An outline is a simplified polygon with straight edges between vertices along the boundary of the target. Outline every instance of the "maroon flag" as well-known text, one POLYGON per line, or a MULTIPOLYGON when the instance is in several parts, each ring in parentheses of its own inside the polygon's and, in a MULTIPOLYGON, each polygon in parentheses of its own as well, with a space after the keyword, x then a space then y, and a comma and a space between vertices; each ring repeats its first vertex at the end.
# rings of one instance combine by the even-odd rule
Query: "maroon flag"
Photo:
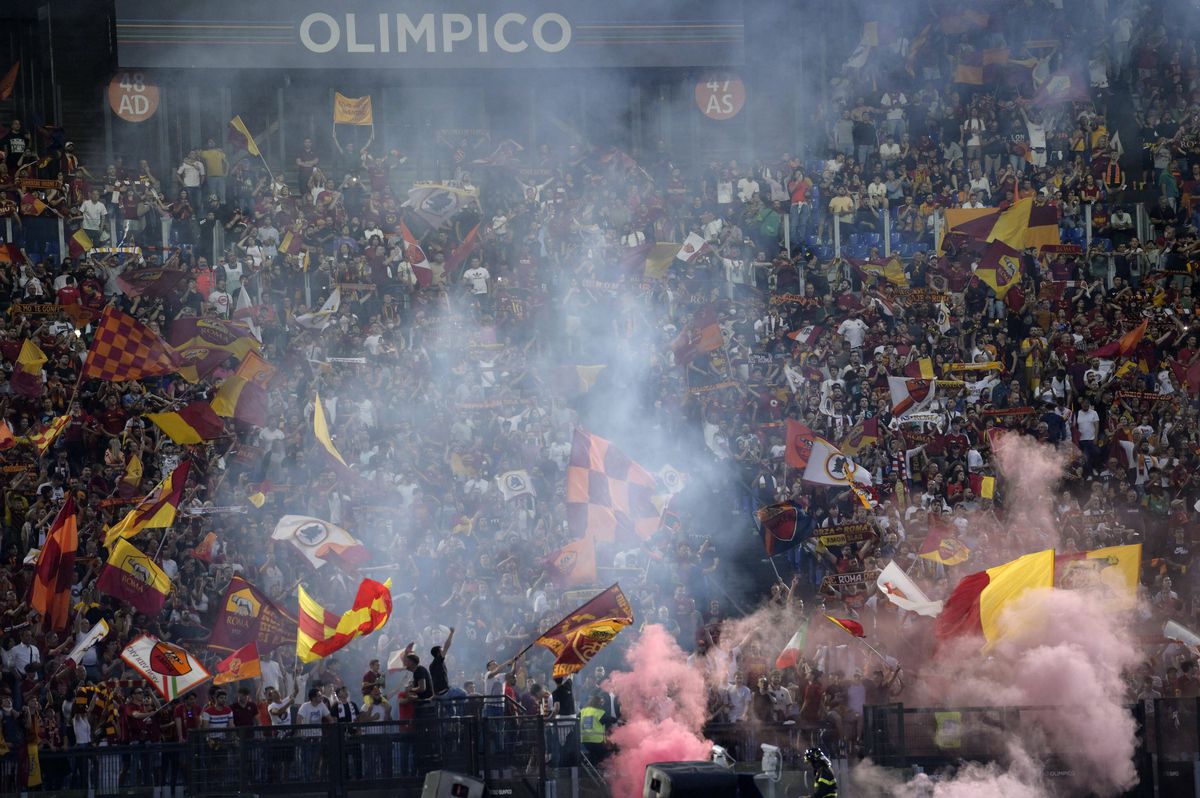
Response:
POLYGON ((449 256, 444 261, 444 271, 446 278, 456 280, 462 267, 478 245, 480 234, 480 225, 476 224, 459 245, 453 249, 449 256))
POLYGON ((235 576, 231 580, 214 619, 208 647, 217 650, 233 651, 256 641, 261 651, 265 653, 281 645, 295 643, 296 620, 279 609, 262 591, 242 578, 235 576))

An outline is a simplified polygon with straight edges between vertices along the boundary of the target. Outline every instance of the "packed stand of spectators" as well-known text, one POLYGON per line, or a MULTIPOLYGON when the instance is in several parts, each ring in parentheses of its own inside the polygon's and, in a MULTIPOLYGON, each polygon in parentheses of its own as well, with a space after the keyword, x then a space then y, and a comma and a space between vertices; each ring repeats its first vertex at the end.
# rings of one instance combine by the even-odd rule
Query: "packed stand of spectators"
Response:
MULTIPOLYGON (((828 574, 874 573, 893 559, 938 599, 962 576, 1035 549, 1049 530, 1006 531, 1005 483, 988 444, 995 426, 1057 446, 1071 462, 1054 505, 1066 549, 1143 542, 1147 629, 1169 617, 1195 627, 1194 564, 1199 336, 1191 334, 1197 157, 1193 50, 1155 25, 1128 26, 1147 12, 1132 6, 1075 25, 1051 6, 956 32, 910 30, 906 48, 880 44, 834 80, 825 141, 762 163, 679 164, 663 142, 645 155, 578 143, 520 151, 485 144, 442 188, 467 201, 444 225, 420 225, 405 207, 400 168, 431 178, 397 151, 353 153, 309 141, 271 176, 254 160, 210 140, 167 173, 120 162, 88 172, 59 130, 9 126, 0 181, 0 214, 17 232, 0 279, 3 304, 35 305, 38 313, 7 313, 0 331, 6 370, 28 337, 48 353, 42 396, 2 395, 3 417, 17 438, 68 412, 72 422, 42 459, 24 445, 5 450, 2 683, 0 729, 9 745, 35 734, 48 748, 178 738, 194 723, 317 722, 336 716, 391 719, 436 693, 506 695, 525 711, 575 714, 575 700, 550 680, 546 654, 507 660, 577 603, 545 561, 571 539, 563 491, 574 426, 582 420, 653 471, 670 450, 685 473, 726 476, 734 491, 683 490, 650 540, 598 547, 599 568, 619 579, 640 624, 662 623, 716 678, 709 698, 714 721, 794 720, 853 739, 863 704, 903 696, 902 677, 838 646, 837 631, 814 625, 798 667, 777 671, 762 638, 721 641, 722 621, 740 611, 726 590, 759 555, 750 510, 792 499, 822 528, 864 522, 872 538, 829 550, 806 544, 780 560, 768 601, 908 632, 880 642, 900 666, 919 667, 930 625, 916 616, 880 623, 897 609, 875 593, 872 579, 843 590, 826 588, 828 574), (347 607, 356 581, 330 568, 318 573, 270 532, 283 513, 314 515, 353 531, 393 582, 397 609, 388 628, 304 669, 284 647, 268 655, 239 716, 207 689, 163 713, 118 654, 141 631, 203 653, 210 620, 233 574, 244 575, 290 612, 298 580, 326 607, 347 607), (211 396, 233 360, 196 385, 176 376, 131 383, 76 382, 91 330, 75 324, 112 301, 166 335, 180 317, 232 317, 244 288, 261 332, 264 357, 281 370, 270 386, 271 421, 201 446, 176 446, 140 415, 211 396), (1023 252, 1021 283, 1001 298, 973 275, 970 258, 939 254, 937 234, 948 207, 1005 207, 1026 196, 1058 208, 1065 251, 1046 257, 1023 252), (96 591, 104 530, 186 456, 194 463, 179 524, 134 539, 173 578, 174 590, 160 617, 141 617, 96 591), (70 630, 45 633, 25 602, 33 572, 25 553, 40 544, 67 490, 78 494, 80 549, 70 630), (851 493, 805 483, 784 462, 783 422, 792 417, 839 444, 864 420, 877 419, 880 438, 857 453, 875 484, 869 508, 851 493), (886 379, 926 357, 939 378, 945 365, 996 363, 995 369, 962 372, 916 425, 893 420, 886 379), (1039 99, 1033 76, 1057 75, 1092 29, 1108 22, 1114 29, 1067 99, 1039 99), (1007 47, 1010 61, 1038 60, 1026 82, 978 85, 954 82, 972 54, 1007 47), (187 270, 187 286, 164 300, 125 296, 116 277, 143 264, 187 270), (716 311, 724 345, 683 365, 672 362, 671 344, 704 307, 716 311), (321 394, 339 450, 363 479, 347 485, 317 455, 311 431, 315 394, 321 394), (709 246, 649 280, 643 247, 694 233, 709 246), (916 557, 929 529, 952 529, 971 556, 950 567, 916 557), (42 223, 60 218, 101 249, 55 255, 42 223), (60 667, 75 639, 102 617, 114 630, 75 670, 60 667), (1137 139, 1114 142, 1110 100, 1118 91, 1136 102, 1137 139), (1150 331, 1126 358, 1088 357, 1146 318, 1150 331), (595 398, 614 399, 657 446, 640 448, 595 398), (505 501, 494 477, 515 469, 529 472, 534 492, 505 501), (563 367, 607 365, 593 392, 561 383, 563 367), (318 307, 341 285, 334 323, 318 331, 295 321, 318 307), (1134 191, 1151 191, 1152 238, 1136 236, 1134 191), (386 666, 411 640, 419 657, 395 677, 386 666), (1042 26, 1057 33, 1057 50, 1025 45, 1042 26), (19 176, 62 181, 61 189, 17 189, 19 176), (219 543, 209 563, 193 552, 210 531, 219 543), (426 264, 404 242, 402 222, 415 229, 426 264), (330 692, 344 685, 356 704, 352 713, 330 692), (994 476, 992 499, 971 487, 994 476), (752 551, 735 567, 725 550, 752 551), (246 500, 268 484, 263 508, 246 500)), ((1140 691, 1196 695, 1193 653, 1157 647, 1140 691)), ((622 637, 577 678, 580 706, 619 660, 622 637)))

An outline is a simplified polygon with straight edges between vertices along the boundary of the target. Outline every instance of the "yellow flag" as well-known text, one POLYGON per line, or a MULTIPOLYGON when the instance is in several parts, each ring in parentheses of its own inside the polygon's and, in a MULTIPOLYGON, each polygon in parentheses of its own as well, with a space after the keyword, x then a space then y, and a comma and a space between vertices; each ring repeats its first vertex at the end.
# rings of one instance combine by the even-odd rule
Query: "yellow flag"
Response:
POLYGON ((314 435, 326 452, 344 466, 348 467, 345 461, 335 447, 331 439, 323 407, 319 395, 316 395, 314 405, 314 435))
POLYGON ((252 135, 239 115, 233 118, 230 122, 230 126, 235 133, 243 139, 244 145, 249 154, 261 157, 261 153, 252 135))
POLYGON ((48 359, 42 350, 31 339, 26 339, 23 344, 17 359, 17 361, 23 371, 30 374, 38 374, 48 359))
POLYGON ((362 126, 373 125, 373 113, 371 97, 369 95, 357 98, 351 98, 335 92, 334 109, 333 115, 335 124, 361 125, 362 126))

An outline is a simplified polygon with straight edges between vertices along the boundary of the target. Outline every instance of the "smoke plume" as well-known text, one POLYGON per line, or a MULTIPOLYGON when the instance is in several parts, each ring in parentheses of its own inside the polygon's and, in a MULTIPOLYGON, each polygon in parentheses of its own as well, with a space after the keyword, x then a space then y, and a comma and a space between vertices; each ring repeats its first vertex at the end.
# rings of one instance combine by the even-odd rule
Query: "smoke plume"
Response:
MULTIPOLYGON (((937 660, 925 663, 908 702, 918 706, 977 707, 1047 707, 1044 711, 1023 711, 1016 726, 990 726, 966 713, 963 718, 962 738, 982 740, 987 748, 1007 750, 1003 764, 963 767, 950 781, 915 780, 905 785, 889 785, 882 773, 868 764, 856 769, 855 780, 867 795, 934 796, 1040 796, 1052 794, 1042 779, 1041 766, 1049 756, 1061 762, 1069 791, 1104 796, 1116 795, 1135 784, 1136 725, 1126 708, 1123 675, 1141 660, 1125 615, 1099 587, 1096 591, 1052 589, 1029 591, 1008 607, 1000 618, 1006 634, 986 653, 978 652, 979 640, 963 640, 941 652, 937 660)), ((1007 514, 1002 535, 1022 553, 1062 545, 1052 514, 1053 491, 1061 478, 1065 457, 1058 449, 1010 434, 997 442, 996 453, 1005 479, 1007 514)))
POLYGON ((645 767, 653 762, 707 760, 713 745, 700 734, 705 718, 705 684, 700 672, 688 666, 684 653, 663 627, 651 624, 644 629, 625 656, 630 670, 613 673, 603 686, 619 697, 624 724, 613 731, 611 738, 618 750, 606 766, 614 798, 635 798, 642 794, 645 767))

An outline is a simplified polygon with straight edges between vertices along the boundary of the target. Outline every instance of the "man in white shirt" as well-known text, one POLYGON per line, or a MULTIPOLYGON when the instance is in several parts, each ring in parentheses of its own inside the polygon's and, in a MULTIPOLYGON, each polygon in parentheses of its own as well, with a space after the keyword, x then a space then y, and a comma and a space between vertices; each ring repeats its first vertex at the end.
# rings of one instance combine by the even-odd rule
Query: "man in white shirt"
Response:
POLYGON ((290 725, 290 709, 295 698, 298 683, 294 683, 292 691, 287 699, 282 699, 278 690, 274 687, 267 687, 265 693, 268 704, 268 713, 270 717, 272 726, 290 725))
POLYGON ((870 328, 856 313, 841 323, 836 331, 843 336, 848 346, 853 350, 860 350, 864 345, 866 333, 870 328))
POLYGON ((1100 461, 1100 451, 1096 443, 1099 424, 1099 415, 1093 408, 1091 402, 1087 399, 1083 399, 1081 409, 1076 413, 1075 421, 1079 434, 1079 444, 1084 456, 1084 476, 1089 476, 1092 472, 1093 466, 1100 461))
POLYGON ((201 186, 205 177, 205 166, 197 150, 192 150, 185 157, 183 161, 176 171, 176 176, 187 194, 193 210, 198 211, 201 207, 201 186))
POLYGON ((4 655, 5 670, 11 672, 18 681, 24 676, 26 666, 32 663, 38 663, 42 661, 40 652, 32 639, 32 632, 28 627, 20 632, 19 642, 4 655))
MULTIPOLYGON (((334 722, 328 705, 321 698, 320 688, 314 687, 308 690, 308 700, 298 707, 294 723, 296 725, 314 725, 334 722)), ((307 737, 318 737, 322 734, 320 729, 309 729, 297 731, 298 736, 307 737)))
POLYGON ((490 290, 490 273, 482 264, 478 263, 465 271, 462 276, 462 282, 468 286, 476 303, 482 306, 486 303, 490 290))
POLYGON ((729 722, 736 723, 747 720, 752 699, 752 692, 745 682, 744 674, 739 671, 734 674, 734 682, 727 687, 728 715, 729 722))
POLYGON ((213 291, 209 294, 207 302, 217 315, 223 318, 228 318, 231 310, 232 298, 226 289, 226 285, 224 279, 218 279, 213 291))
POLYGON ((80 213, 82 214, 81 225, 84 231, 92 240, 94 244, 99 243, 108 212, 106 205, 100 201, 99 190, 92 189, 89 197, 80 206, 80 213))

